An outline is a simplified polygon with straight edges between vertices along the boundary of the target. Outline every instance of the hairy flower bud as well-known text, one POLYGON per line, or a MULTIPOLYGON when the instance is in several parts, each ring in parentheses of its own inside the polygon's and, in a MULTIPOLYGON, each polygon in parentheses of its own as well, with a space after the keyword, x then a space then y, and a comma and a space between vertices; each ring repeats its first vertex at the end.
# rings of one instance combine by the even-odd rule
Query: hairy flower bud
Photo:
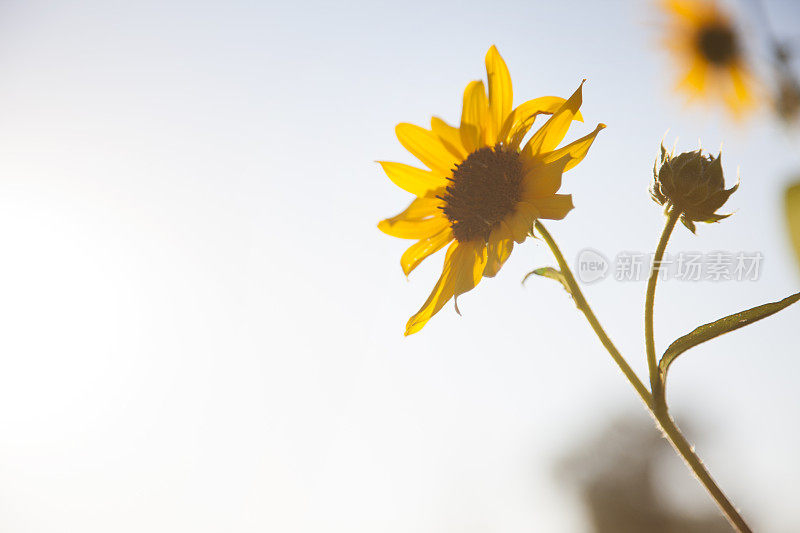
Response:
POLYGON ((710 155, 703 155, 701 150, 682 153, 676 156, 667 152, 662 143, 661 147, 660 164, 654 167, 654 179, 650 192, 653 199, 668 210, 674 210, 680 213, 680 220, 690 231, 695 232, 695 222, 717 222, 731 215, 715 213, 738 187, 738 183, 730 189, 724 189, 724 179, 721 164, 721 153, 715 158, 710 155))

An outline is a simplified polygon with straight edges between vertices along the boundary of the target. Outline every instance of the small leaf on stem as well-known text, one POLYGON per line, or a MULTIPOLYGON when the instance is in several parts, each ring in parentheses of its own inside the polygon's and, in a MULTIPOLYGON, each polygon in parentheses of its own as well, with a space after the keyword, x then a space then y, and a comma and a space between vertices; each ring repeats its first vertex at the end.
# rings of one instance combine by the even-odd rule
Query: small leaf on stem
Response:
POLYGON ((566 291, 571 295, 571 291, 565 277, 561 271, 552 267, 543 267, 534 270, 526 274, 522 281, 522 285, 526 282, 530 276, 535 275, 552 279, 560 282, 566 291))

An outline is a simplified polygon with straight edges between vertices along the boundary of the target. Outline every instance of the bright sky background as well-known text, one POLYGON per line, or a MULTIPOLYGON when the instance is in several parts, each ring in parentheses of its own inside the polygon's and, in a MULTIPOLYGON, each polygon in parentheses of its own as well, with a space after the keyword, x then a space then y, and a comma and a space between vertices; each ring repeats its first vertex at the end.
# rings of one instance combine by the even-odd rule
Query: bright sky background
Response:
MULTIPOLYGON (((520 287, 525 271, 553 263, 543 245, 532 241, 518 247, 501 274, 460 299, 461 318, 448 305, 419 335, 403 338, 404 323, 425 299, 441 269, 441 255, 425 262, 407 283, 398 264, 405 242, 380 234, 375 223, 405 207, 410 199, 381 173, 375 159, 414 162, 393 137, 396 122, 427 123, 432 113, 457 122, 465 83, 484 77, 483 55, 495 43, 509 65, 517 101, 544 95, 568 96, 585 76, 584 124, 576 123, 568 139, 588 133, 598 121, 608 124, 583 163, 568 173, 563 186, 578 206, 565 221, 548 225, 570 259, 589 246, 612 258, 621 251, 652 251, 664 220, 646 192, 664 132, 681 150, 724 145, 723 164, 730 184, 739 168, 743 185, 728 205, 737 213, 723 224, 700 227, 696 237, 679 227, 669 250, 759 251, 765 256, 758 282, 664 282, 656 308, 658 346, 723 315, 796 292, 800 274, 784 233, 781 191, 800 168, 799 142, 766 112, 743 124, 730 123, 721 113, 689 107, 671 91, 676 72, 660 46, 659 13, 650 2, 614 1, 265 3, 261 2, 5 2, 0 8, 0 528, 9 532, 269 531, 294 532, 581 532, 588 527, 577 498, 553 476, 553 462, 593 435, 621 412, 648 420, 635 395, 557 283, 536 279, 520 287)), ((800 478, 798 307, 695 350, 675 365, 668 393, 679 421, 689 419, 690 437, 722 486, 759 531, 791 532, 800 529, 796 488, 800 478)), ((643 283, 608 280, 586 287, 587 295, 615 341, 642 376, 645 372, 642 330, 643 283)), ((666 493, 679 506, 709 510, 709 501, 677 458, 662 474, 666 493)), ((778 32, 796 31, 800 17, 791 0, 768 2, 778 32)))

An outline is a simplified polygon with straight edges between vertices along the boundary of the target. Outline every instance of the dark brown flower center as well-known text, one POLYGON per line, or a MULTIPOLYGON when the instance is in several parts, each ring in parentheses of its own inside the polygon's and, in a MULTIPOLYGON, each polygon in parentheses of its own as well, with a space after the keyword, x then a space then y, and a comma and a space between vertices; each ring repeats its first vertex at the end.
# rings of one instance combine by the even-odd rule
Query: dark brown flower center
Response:
POLYGON ((489 235, 502 219, 512 212, 521 195, 522 169, 517 151, 505 151, 498 145, 493 148, 487 147, 481 148, 471 154, 452 171, 451 184, 446 187, 446 193, 440 198, 447 203, 441 208, 450 221, 454 236, 460 243, 480 239, 488 242, 489 235))
POLYGON ((697 39, 697 45, 702 55, 711 63, 715 65, 725 65, 731 63, 739 53, 738 46, 737 37, 732 28, 723 24, 715 23, 704 27, 698 32, 697 39))

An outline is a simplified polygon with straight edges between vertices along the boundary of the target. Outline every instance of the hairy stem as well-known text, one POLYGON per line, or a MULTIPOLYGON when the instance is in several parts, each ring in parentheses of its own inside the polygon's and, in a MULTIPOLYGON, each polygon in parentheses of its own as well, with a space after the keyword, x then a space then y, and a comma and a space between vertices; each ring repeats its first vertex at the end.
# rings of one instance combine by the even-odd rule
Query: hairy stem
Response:
MULTIPOLYGON (((558 246, 544 226, 537 219, 534 230, 544 239, 554 256, 577 307, 582 311, 598 338, 634 388, 652 416, 674 448, 710 495, 733 527, 741 533, 752 533, 742 517, 715 482, 701 461, 670 416, 663 395, 656 401, 607 335, 585 298, 574 276, 558 246)), ((663 247, 659 242, 662 257, 669 234, 674 227, 678 217, 675 215, 673 222, 667 224, 669 231, 665 228, 666 239, 662 234, 663 247)), ((652 331, 652 310, 649 317, 652 331)))
POLYGON ((549 233, 540 221, 536 220, 535 225, 535 230, 547 243, 558 264, 577 306, 587 319, 598 338, 631 384, 647 407, 652 411, 652 396, 640 379, 614 345, 604 330, 585 298, 559 248, 549 233))
POLYGON ((680 215, 679 211, 673 209, 669 212, 666 223, 659 241, 653 258, 653 262, 647 286, 644 318, 645 322, 645 330, 646 352, 651 387, 654 397, 659 398, 663 397, 663 389, 660 384, 661 378, 656 357, 654 338, 654 306, 655 292, 662 259, 669 239, 680 215))

